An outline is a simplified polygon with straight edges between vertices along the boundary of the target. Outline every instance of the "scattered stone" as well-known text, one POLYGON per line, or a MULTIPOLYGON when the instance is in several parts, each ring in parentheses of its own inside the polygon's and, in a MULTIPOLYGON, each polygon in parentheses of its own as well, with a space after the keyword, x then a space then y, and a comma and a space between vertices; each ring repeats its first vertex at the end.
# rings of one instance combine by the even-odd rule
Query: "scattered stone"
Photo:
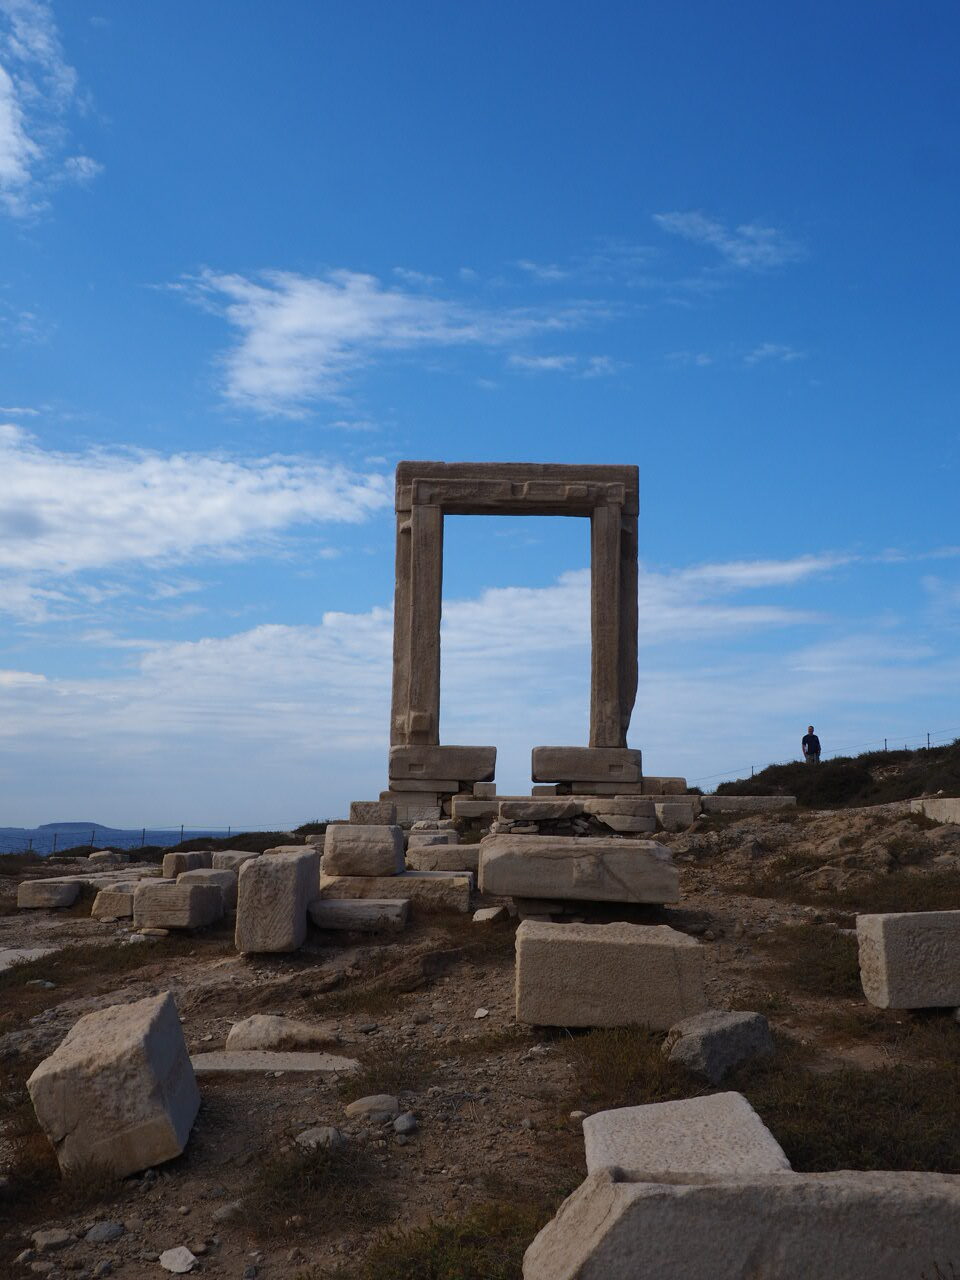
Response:
POLYGON ((298 850, 245 862, 240 869, 235 941, 237 950, 243 953, 291 952, 300 947, 306 939, 308 904, 316 897, 319 872, 319 854, 315 848, 305 846, 298 850))
POLYGON ((76 1243, 76 1236, 62 1228, 51 1228, 34 1232, 31 1238, 35 1249, 40 1253, 44 1253, 58 1251, 76 1243))
POLYGON ((671 1061, 681 1063, 690 1070, 702 1075, 712 1084, 718 1084, 728 1071, 753 1058, 773 1055, 774 1043, 767 1019, 761 1014, 753 1012, 725 1012, 709 1010, 682 1020, 671 1027, 662 1046, 662 1051, 671 1061))
POLYGON ((103 888, 97 894, 91 910, 91 916, 105 923, 133 916, 133 901, 136 883, 119 884, 103 888))
POLYGON ((307 1150, 326 1149, 335 1150, 346 1146, 346 1139, 341 1131, 334 1126, 327 1125, 310 1128, 297 1135, 294 1140, 301 1147, 307 1150))
POLYGON ((341 931, 376 932, 398 932, 407 926, 410 913, 410 902, 406 899, 338 899, 325 897, 313 899, 309 907, 309 917, 318 928, 341 931))
POLYGON ((605 1169, 590 1175, 534 1240, 524 1256, 523 1280, 634 1280, 643 1275, 665 1280, 749 1280, 759 1277, 841 1277, 845 1280, 902 1280, 906 1276, 949 1275, 960 1262, 960 1177, 932 1173, 898 1172, 779 1173, 669 1185, 623 1179, 615 1170, 605 1169))
POLYGON ((79 1018, 55 1052, 39 1064, 26 1083, 40 1124, 55 1149, 61 1168, 66 1171, 88 1164, 102 1165, 122 1177, 173 1158, 183 1151, 199 1106, 199 1093, 190 1064, 174 999, 169 992, 128 1004, 111 1006, 79 1018))
POLYGON ((201 884, 148 882, 140 882, 134 894, 134 925, 141 933, 153 928, 203 928, 221 918, 224 912, 223 899, 220 888, 215 885, 201 884))
POLYGON ((489 1014, 489 1010, 483 1007, 480 1007, 475 1011, 474 1016, 475 1019, 482 1019, 486 1018, 489 1014))
POLYGON ((159 1255, 159 1264, 167 1271, 180 1274, 189 1272, 197 1265, 198 1260, 192 1252, 183 1245, 178 1247, 166 1250, 159 1255))
POLYGON ((361 876, 391 876, 404 871, 404 854, 403 831, 397 825, 359 825, 335 824, 327 828, 323 854, 324 875, 361 876))
POLYGON ((861 981, 867 1000, 876 1007, 896 1009, 954 1007, 960 1004, 960 910, 859 915, 856 921, 861 981))
POLYGON ((228 870, 239 873, 239 869, 245 862, 253 860, 261 856, 260 853, 231 850, 215 851, 212 855, 212 870, 228 870))
POLYGON ((570 1113, 568 1118, 577 1123, 582 1125, 582 1123, 587 1117, 587 1113, 580 1110, 575 1110, 570 1113))
POLYGON ((291 1050, 308 1049, 340 1040, 333 1022, 313 1024, 290 1018, 276 1015, 255 1014, 234 1024, 227 1036, 225 1047, 228 1052, 251 1050, 291 1050))
POLYGON ((537 1025, 576 1026, 616 1026, 643 1025, 666 1030, 681 1018, 703 1010, 708 1006, 703 983, 703 949, 697 941, 667 926, 641 926, 625 923, 595 924, 558 924, 529 920, 522 921, 516 935, 516 1018, 521 1022, 537 1025))
POLYGON ((51 908, 69 907, 76 902, 81 886, 79 880, 47 880, 23 881, 18 885, 17 904, 19 909, 51 908))
POLYGON ((96 1244, 106 1244, 118 1239, 126 1233, 123 1223, 115 1221, 105 1221, 96 1224, 87 1231, 84 1238, 87 1243, 96 1244))
POLYGON ((791 1169, 786 1155, 747 1100, 739 1093, 729 1092, 702 1097, 602 1111, 587 1117, 583 1123, 587 1174, 606 1168, 619 1168, 625 1177, 654 1181, 671 1176, 746 1176, 791 1169))
POLYGON ((226 1222, 234 1219, 240 1216, 243 1208, 243 1204, 241 1200, 234 1200, 221 1206, 213 1212, 212 1217, 213 1222, 218 1223, 226 1222))
POLYGON ((383 1123, 397 1117, 400 1110, 398 1100, 390 1095, 370 1095, 356 1100, 348 1104, 345 1108, 345 1113, 351 1117, 364 1117, 372 1123, 383 1123))
POLYGON ((482 924, 486 925, 499 923, 509 918, 509 912, 505 906, 495 906, 491 907, 480 908, 474 912, 472 919, 474 924, 482 924))
POLYGON ((359 1069, 360 1063, 355 1060, 321 1052, 274 1052, 254 1050, 239 1051, 211 1051, 193 1055, 190 1060, 196 1074, 238 1072, 308 1072, 342 1075, 349 1074, 359 1069))
POLYGON ((202 868, 182 873, 177 880, 177 884, 197 884, 214 885, 220 889, 224 913, 236 909, 238 886, 238 880, 236 871, 229 869, 214 869, 202 868))
POLYGON ((405 1136, 414 1133, 419 1127, 419 1123, 414 1113, 409 1111, 401 1114, 393 1121, 393 1129, 396 1134, 405 1136))
POLYGON ((44 979, 32 979, 27 981, 26 986, 35 986, 47 990, 55 989, 56 984, 44 979))
POLYGON ((322 899, 373 898, 408 899, 415 911, 450 910, 464 914, 469 912, 473 878, 469 873, 451 872, 423 872, 407 871, 400 875, 388 877, 344 876, 320 876, 320 895, 322 899))

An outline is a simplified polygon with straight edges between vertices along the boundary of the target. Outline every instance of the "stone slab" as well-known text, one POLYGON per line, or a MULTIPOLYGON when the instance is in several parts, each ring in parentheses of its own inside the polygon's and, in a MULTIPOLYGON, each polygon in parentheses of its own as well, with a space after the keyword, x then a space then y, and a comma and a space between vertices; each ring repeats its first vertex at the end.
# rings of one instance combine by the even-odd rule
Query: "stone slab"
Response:
POLYGON ((238 873, 240 866, 249 861, 261 856, 260 853, 233 850, 215 851, 212 856, 212 870, 230 870, 238 873))
POLYGON ((61 908, 73 905, 79 896, 81 885, 79 880, 51 880, 24 881, 19 884, 17 894, 17 906, 22 909, 51 908, 61 908))
POLYGON ((877 1007, 894 1009, 953 1007, 960 1005, 960 910, 930 912, 867 914, 858 916, 856 921, 861 982, 867 1000, 877 1007))
POLYGON ((700 801, 702 813, 748 813, 767 812, 796 807, 796 797, 792 796, 703 796, 700 801))
POLYGON ((657 819, 653 817, 630 816, 622 814, 601 812, 592 816, 618 834, 638 835, 655 833, 657 829, 657 819))
POLYGON ((497 748, 490 746, 466 746, 399 745, 390 747, 389 758, 389 779, 416 780, 423 778, 455 778, 463 782, 484 782, 494 780, 497 748))
POLYGON ((933 797, 912 800, 910 804, 911 811, 921 813, 931 820, 940 823, 960 824, 960 797, 933 797))
POLYGON ((422 849, 439 846, 450 846, 459 844, 459 833, 455 830, 442 830, 419 831, 415 829, 410 832, 407 842, 407 850, 422 849))
POLYGON ((625 1177, 654 1182, 677 1176, 749 1176, 788 1170, 792 1168, 783 1150, 745 1097, 738 1092, 726 1092, 713 1095, 604 1111, 589 1116, 582 1122, 588 1175, 604 1168, 618 1168, 625 1177))
POLYGON ((88 863, 93 867, 99 868, 124 865, 130 862, 130 854, 112 850, 103 850, 94 852, 88 855, 88 863))
POLYGON ((635 783, 622 782, 618 783, 596 782, 582 779, 570 788, 575 795, 613 795, 665 797, 685 794, 687 790, 687 779, 680 777, 646 777, 635 783))
POLYGON ((600 1027, 642 1025, 665 1030, 682 1018, 705 1010, 708 1004, 704 989, 704 949, 693 939, 666 926, 641 926, 624 923, 602 924, 561 924, 524 920, 516 934, 516 1017, 519 1022, 536 1025, 600 1027))
POLYGON ((457 871, 406 871, 401 876, 387 877, 364 877, 322 876, 320 880, 320 898, 345 898, 408 899, 414 911, 450 910, 460 913, 469 912, 473 879, 472 875, 457 871))
POLYGON ((317 895, 320 859, 316 847, 304 846, 298 850, 257 859, 243 864, 239 871, 237 916, 235 937, 236 949, 242 953, 283 953, 296 950, 306 939, 308 905, 317 895))
POLYGON ((54 1053, 40 1064, 26 1082, 38 1119, 54 1148, 63 1171, 91 1165, 103 1166, 122 1177, 176 1157, 184 1150, 200 1101, 173 996, 166 993, 128 1004, 111 1006, 80 1017, 54 1053))
POLYGON ((224 1050, 206 1052, 193 1055, 190 1060, 195 1074, 235 1072, 304 1072, 345 1075, 359 1070, 360 1064, 355 1060, 323 1052, 270 1051, 262 1050, 228 1051, 224 1050))
POLYGON ((177 884, 205 884, 217 886, 221 893, 224 912, 232 911, 236 908, 238 888, 238 878, 236 870, 225 869, 201 868, 182 873, 177 879, 177 884))
POLYGON ((374 932, 398 932, 407 926, 410 914, 410 903, 408 899, 351 899, 315 898, 309 907, 309 915, 314 925, 322 929, 341 931, 374 932))
POLYGON ((194 929, 209 926, 224 915, 223 889, 217 884, 173 883, 146 883, 139 884, 134 894, 133 917, 135 928, 177 928, 194 929))
POLYGON ((408 849, 406 856, 407 869, 415 871, 465 871, 477 876, 479 868, 479 843, 466 845, 436 846, 408 849))
POLYGON ((559 794, 558 784, 538 784, 531 787, 531 796, 540 798, 550 796, 555 796, 559 794))
POLYGON ((404 870, 404 839, 402 829, 396 825, 337 825, 327 827, 323 856, 324 874, 352 876, 391 876, 404 870))
POLYGON ((624 782, 635 783, 642 779, 642 756, 640 751, 627 748, 575 747, 542 747, 532 749, 532 778, 536 782, 594 781, 604 783, 624 782))
POLYGON ((492 798, 496 797, 496 782, 476 782, 473 787, 473 794, 478 798, 492 798))
POLYGON ((678 798, 666 801, 657 801, 654 806, 656 818, 664 830, 675 831, 691 826, 701 812, 699 801, 695 796, 688 801, 678 798))
POLYGON ((611 796, 609 797, 570 797, 580 804, 584 813, 590 815, 607 815, 614 814, 622 816, 652 818, 656 818, 654 802, 651 798, 640 796, 611 796))
POLYGON ((523 822, 560 821, 572 818, 583 812, 582 803, 567 797, 546 797, 526 800, 502 800, 499 806, 498 815, 500 819, 507 821, 519 821, 523 822))
POLYGON ((746 1011, 730 1012, 711 1010, 682 1020, 670 1028, 661 1050, 669 1059, 704 1077, 712 1084, 718 1084, 729 1071, 748 1061, 773 1055, 775 1046, 767 1019, 760 1013, 746 1011))
POLYGON ((17 965, 39 959, 46 955, 55 953, 59 948, 53 947, 5 947, 0 949, 0 972, 3 972, 17 965))
POLYGON ((392 802, 379 801, 351 801, 349 812, 349 820, 352 825, 395 825, 397 820, 396 807, 392 802))
POLYGON ((398 822, 405 822, 420 819, 439 819, 441 815, 441 807, 436 793, 390 791, 380 792, 380 800, 394 803, 398 822))
POLYGON ((954 1275, 960 1270, 960 1176, 929 1173, 899 1172, 777 1173, 733 1179, 692 1181, 674 1185, 623 1180, 607 1169, 590 1175, 534 1240, 524 1256, 523 1280, 748 1280, 827 1280, 901 1280, 954 1275))
POLYGON ((480 842, 480 889, 499 896, 664 904, 679 900, 679 876, 670 851, 655 841, 588 837, 490 835, 480 842))
POLYGON ((452 799, 451 810, 454 819, 493 819, 497 817, 501 801, 496 798, 479 798, 457 795, 452 799))

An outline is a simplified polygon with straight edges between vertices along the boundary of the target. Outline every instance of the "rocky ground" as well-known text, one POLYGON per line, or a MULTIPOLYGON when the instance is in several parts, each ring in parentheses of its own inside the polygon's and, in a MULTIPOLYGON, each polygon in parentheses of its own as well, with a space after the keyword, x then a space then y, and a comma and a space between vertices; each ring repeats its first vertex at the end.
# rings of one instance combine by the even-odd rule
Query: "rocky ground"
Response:
MULTIPOLYGON (((228 926, 138 945, 122 945, 125 929, 89 919, 89 901, 65 911, 16 911, 16 882, 35 868, 4 876, 0 858, 0 947, 57 947, 57 951, 0 975, 0 1170, 0 1269, 7 1275, 159 1277, 161 1252, 184 1244, 198 1259, 196 1271, 227 1277, 515 1276, 523 1244, 584 1175, 578 1112, 705 1091, 706 1085, 662 1066, 658 1038, 644 1032, 574 1034, 516 1026, 513 1017, 513 937, 516 921, 481 928, 465 917, 424 916, 400 936, 355 939, 317 933, 292 957, 239 958, 228 926), (202 1076, 202 1108, 182 1158, 117 1184, 59 1178, 48 1145, 36 1128, 22 1082, 83 1012, 167 990, 174 993, 190 1052, 222 1047, 232 1023, 252 1013, 274 1013, 329 1024, 330 1048, 364 1064, 360 1077, 341 1082, 310 1074, 202 1076), (417 1119, 412 1133, 347 1117, 348 1100, 371 1093, 389 1093, 417 1119), (336 1125, 348 1141, 339 1153, 304 1153, 294 1138, 314 1125, 336 1125)), ((723 1084, 746 1092, 798 1167, 933 1167, 960 1173, 960 1150, 952 1108, 960 1081, 960 1029, 950 1012, 916 1015, 871 1010, 859 991, 852 926, 857 910, 960 908, 960 827, 932 826, 899 803, 867 809, 702 819, 689 831, 661 835, 681 866, 682 904, 675 909, 600 909, 586 918, 663 922, 700 938, 710 954, 710 998, 717 1007, 765 1012, 779 1038, 775 1064, 723 1084)), ((50 861, 41 872, 60 875, 71 868, 50 861)))

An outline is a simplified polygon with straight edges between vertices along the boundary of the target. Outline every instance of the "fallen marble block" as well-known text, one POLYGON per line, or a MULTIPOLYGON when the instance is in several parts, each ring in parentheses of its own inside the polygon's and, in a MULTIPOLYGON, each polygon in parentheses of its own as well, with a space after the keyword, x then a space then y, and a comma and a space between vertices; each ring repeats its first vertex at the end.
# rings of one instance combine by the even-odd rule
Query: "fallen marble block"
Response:
POLYGON ((18 887, 17 896, 17 906, 22 909, 31 908, 61 908, 73 905, 79 896, 81 885, 80 880, 34 880, 21 882, 18 887))
POLYGON ((91 917, 100 919, 105 917, 119 919, 133 917, 133 899, 138 882, 121 882, 99 890, 92 906, 91 917))
POLYGON ((235 938, 237 950, 243 953, 280 953, 293 951, 300 947, 306 939, 308 905, 317 896, 320 858, 317 849, 311 846, 301 846, 292 851, 259 858, 242 864, 239 872, 237 914, 235 938))
POLYGON ((960 1006, 960 910, 858 915, 856 921, 861 982, 867 1000, 877 1007, 898 1009, 948 1007, 960 1006))
POLYGON ((260 854, 252 852, 229 850, 215 851, 212 855, 212 870, 230 870, 238 873, 240 866, 246 862, 261 856, 260 854))
POLYGON ((476 876, 479 868, 479 843, 467 845, 436 846, 409 848, 406 855, 406 864, 408 869, 416 871, 455 871, 469 872, 476 876))
POLYGON ((844 1280, 898 1280, 955 1275, 960 1267, 960 1176, 907 1172, 774 1173, 717 1180, 688 1179, 673 1185, 623 1179, 609 1169, 591 1174, 534 1240, 524 1256, 523 1280, 749 1280, 794 1280, 833 1277, 844 1280))
POLYGON ((359 1061, 323 1052, 275 1052, 263 1050, 225 1051, 206 1052, 193 1055, 190 1060, 194 1072, 198 1074, 236 1072, 301 1072, 345 1075, 357 1071, 360 1067, 359 1061))
POLYGON ((100 850, 89 854, 87 860, 91 867, 104 868, 119 866, 130 862, 129 854, 111 850, 100 850))
POLYGON ((500 896, 664 904, 679 900, 679 876, 670 851, 655 841, 592 837, 490 835, 481 841, 479 879, 481 891, 500 896))
POLYGON ((598 924, 564 924, 525 919, 516 933, 516 1017, 519 1022, 536 1025, 605 1027, 640 1025, 666 1030, 679 1019, 707 1009, 703 975, 704 950, 696 940, 665 925, 641 926, 624 923, 598 924))
POLYGON ((707 1096, 603 1111, 589 1116, 582 1122, 588 1175, 605 1168, 618 1168, 626 1178, 653 1181, 699 1176, 740 1177, 789 1170, 791 1166, 783 1150, 744 1096, 734 1091, 707 1096))
POLYGON ((350 804, 350 816, 349 820, 351 825, 395 825, 397 821, 396 805, 390 802, 382 801, 355 801, 350 804))
POLYGON ((199 1094, 190 1063, 174 999, 169 992, 128 1004, 111 1006, 81 1017, 52 1055, 41 1063, 26 1082, 39 1122, 54 1147, 62 1170, 69 1171, 90 1165, 104 1167, 121 1177, 174 1158, 183 1151, 199 1106, 199 1094))
POLYGON ((404 842, 401 827, 394 825, 361 825, 335 824, 327 828, 323 852, 323 868, 325 874, 351 876, 391 876, 404 870, 404 842))
POLYGON ((206 927, 220 919, 224 913, 223 893, 218 885, 183 883, 160 883, 147 881, 138 885, 134 894, 133 919, 136 928, 177 928, 194 929, 206 927))
POLYGON ((494 906, 476 909, 472 917, 473 923, 487 926, 504 922, 510 918, 507 908, 503 906, 494 906))
POLYGON ((322 929, 341 931, 374 932, 396 932, 405 928, 409 920, 410 904, 409 899, 350 899, 316 898, 309 904, 309 915, 314 925, 322 929))
POLYGON ((692 825, 701 812, 699 798, 693 797, 689 801, 677 798, 666 801, 657 801, 654 806, 656 818, 664 830, 671 831, 681 830, 692 825))
POLYGON ((224 913, 236 909, 238 889, 238 877, 235 871, 227 869, 212 869, 203 868, 181 873, 177 879, 177 884, 199 884, 212 885, 220 889, 224 913))
POLYGON ((727 1072, 752 1059, 774 1054, 774 1043, 767 1019, 761 1014, 754 1012, 727 1012, 709 1010, 680 1021, 670 1028, 661 1050, 668 1058, 703 1076, 713 1084, 718 1084, 727 1072))
POLYGON ((225 1048, 227 1052, 257 1050, 310 1050, 339 1040, 335 1022, 329 1022, 313 1024, 278 1015, 255 1014, 235 1023, 227 1035, 225 1048))
POLYGON ((322 875, 320 879, 320 899, 352 898, 407 899, 416 911, 447 910, 463 913, 469 912, 473 878, 469 873, 456 871, 405 871, 402 875, 387 877, 355 877, 322 875))
POLYGON ((162 862, 162 876, 166 879, 175 880, 182 872, 211 866, 213 854, 197 851, 164 854, 162 862))

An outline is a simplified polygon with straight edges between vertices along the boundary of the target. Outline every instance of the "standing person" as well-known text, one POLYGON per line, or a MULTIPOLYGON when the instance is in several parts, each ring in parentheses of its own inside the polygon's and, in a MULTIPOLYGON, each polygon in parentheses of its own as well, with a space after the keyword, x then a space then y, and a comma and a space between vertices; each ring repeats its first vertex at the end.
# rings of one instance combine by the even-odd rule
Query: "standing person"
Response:
POLYGON ((805 760, 808 764, 812 763, 816 764, 820 763, 821 746, 819 738, 815 733, 813 725, 809 725, 806 734, 802 739, 802 749, 805 760))

